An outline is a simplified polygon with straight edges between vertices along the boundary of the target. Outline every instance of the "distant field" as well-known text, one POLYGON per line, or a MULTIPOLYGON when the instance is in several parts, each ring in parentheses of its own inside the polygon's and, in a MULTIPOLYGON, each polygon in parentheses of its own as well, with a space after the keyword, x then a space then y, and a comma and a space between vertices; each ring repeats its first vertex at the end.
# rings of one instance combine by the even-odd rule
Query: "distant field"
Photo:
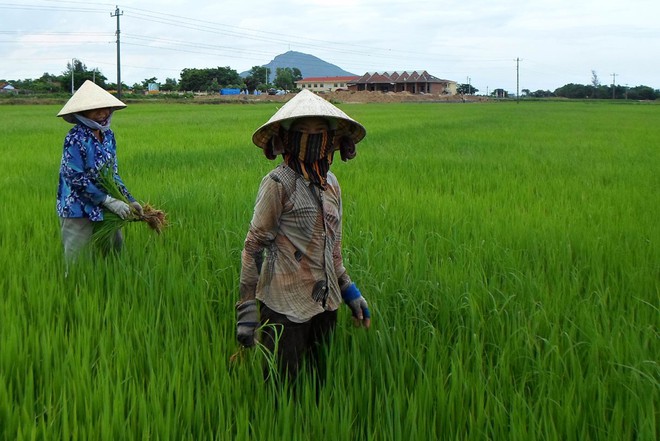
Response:
POLYGON ((344 256, 347 269, 373 307, 373 328, 366 333, 351 327, 348 311, 343 307, 329 358, 330 376, 317 405, 311 380, 298 400, 278 399, 261 381, 261 353, 253 351, 233 370, 228 358, 236 351, 233 306, 237 298, 241 251, 260 179, 273 166, 250 141, 252 132, 273 114, 279 104, 231 105, 135 104, 116 114, 112 124, 118 139, 120 173, 135 196, 167 211, 173 225, 159 238, 139 224, 128 227, 121 257, 84 264, 65 280, 55 203, 62 140, 70 125, 55 117, 61 105, 0 105, 0 203, 0 439, 26 439, 411 440, 656 440, 660 431, 660 341, 658 333, 660 302, 660 106, 643 104, 525 102, 465 104, 348 104, 339 106, 369 130, 354 161, 332 165, 342 185, 344 201, 344 256))

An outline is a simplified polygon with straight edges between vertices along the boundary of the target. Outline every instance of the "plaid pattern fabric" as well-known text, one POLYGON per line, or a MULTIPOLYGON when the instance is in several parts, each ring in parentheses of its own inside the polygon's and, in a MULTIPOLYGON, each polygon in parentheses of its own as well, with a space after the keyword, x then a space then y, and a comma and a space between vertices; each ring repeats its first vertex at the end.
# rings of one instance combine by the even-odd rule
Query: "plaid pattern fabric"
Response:
POLYGON ((322 312, 337 310, 341 304, 341 290, 352 283, 343 264, 341 249, 342 227, 342 212, 340 188, 337 179, 331 172, 327 172, 327 188, 324 192, 306 180, 285 164, 281 164, 261 181, 253 216, 242 253, 242 266, 240 280, 241 301, 257 298, 273 310, 284 315, 293 322, 301 323, 322 312))

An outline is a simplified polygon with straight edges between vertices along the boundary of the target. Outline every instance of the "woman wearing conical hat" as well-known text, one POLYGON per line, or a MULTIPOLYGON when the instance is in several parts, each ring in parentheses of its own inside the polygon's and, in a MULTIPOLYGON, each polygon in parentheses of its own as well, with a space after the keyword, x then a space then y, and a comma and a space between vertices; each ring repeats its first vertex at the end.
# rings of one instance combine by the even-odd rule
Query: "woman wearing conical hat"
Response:
POLYGON ((336 325, 338 309, 343 302, 350 307, 355 324, 369 328, 371 320, 368 304, 344 268, 341 249, 342 229, 342 205, 340 187, 335 175, 329 170, 338 149, 344 161, 355 158, 355 146, 366 134, 364 127, 329 102, 309 91, 304 90, 290 100, 253 134, 252 140, 270 160, 282 155, 283 161, 263 179, 259 188, 252 218, 242 254, 242 266, 240 278, 240 299, 237 303, 237 339, 244 347, 255 345, 257 327, 263 324, 260 341, 270 351, 277 350, 277 362, 281 373, 293 382, 305 357, 321 379, 324 368, 321 362, 323 348, 336 325))
MULTIPOLYGON (((64 140, 57 195, 57 212, 60 219, 62 239, 67 262, 73 260, 91 241, 95 222, 103 221, 105 212, 110 211, 123 219, 130 216, 132 209, 141 214, 142 208, 127 189, 117 171, 116 143, 114 134, 110 127, 113 112, 125 108, 125 104, 92 82, 87 80, 65 105, 57 116, 74 125, 69 131, 64 140), (116 185, 129 202, 128 204, 109 195, 100 182, 100 173, 106 166, 111 169, 116 185)), ((121 231, 117 231, 112 240, 112 250, 120 251, 123 240, 121 231)))

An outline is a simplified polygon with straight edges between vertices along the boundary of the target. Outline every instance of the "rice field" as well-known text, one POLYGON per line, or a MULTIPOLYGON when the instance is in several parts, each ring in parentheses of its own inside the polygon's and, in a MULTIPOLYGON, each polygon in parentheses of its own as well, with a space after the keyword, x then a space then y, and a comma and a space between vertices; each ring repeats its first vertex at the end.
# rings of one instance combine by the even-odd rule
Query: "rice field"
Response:
POLYGON ((276 111, 275 104, 239 105, 135 104, 115 114, 112 125, 118 140, 119 172, 136 198, 166 211, 171 225, 160 237, 139 224, 128 226, 121 256, 81 263, 66 278, 54 203, 63 138, 70 126, 55 116, 61 105, 1 106, 0 142, 0 439, 13 440, 231 440, 657 440, 660 434, 660 123, 660 106, 635 103, 525 102, 474 104, 352 104, 339 107, 364 124, 368 132, 353 162, 333 164, 344 198, 344 256, 346 266, 374 312, 371 330, 353 329, 347 308, 343 308, 328 358, 329 377, 317 400, 312 380, 306 378, 298 398, 262 382, 263 353, 251 350, 235 365, 228 360, 236 352, 234 306, 237 299, 241 251, 260 180, 273 166, 250 141, 251 133, 276 111))

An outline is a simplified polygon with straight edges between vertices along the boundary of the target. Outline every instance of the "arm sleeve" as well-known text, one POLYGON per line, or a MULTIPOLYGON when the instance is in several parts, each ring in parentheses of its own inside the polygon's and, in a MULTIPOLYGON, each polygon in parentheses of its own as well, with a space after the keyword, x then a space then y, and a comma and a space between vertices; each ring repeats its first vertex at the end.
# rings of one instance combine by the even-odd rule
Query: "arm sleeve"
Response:
MULTIPOLYGON (((136 200, 135 199, 130 192, 129 192, 119 174, 115 171, 114 175, 114 178, 121 193, 126 197, 129 202, 133 202, 136 200)), ((115 169, 116 171, 116 161, 115 163, 115 169)))
POLYGON ((270 176, 266 176, 262 181, 259 189, 254 209, 253 217, 247 234, 241 256, 240 293, 240 301, 253 300, 256 295, 256 289, 261 272, 262 265, 264 260, 264 250, 272 244, 279 230, 279 222, 283 205, 282 201, 283 191, 282 185, 274 180, 270 176))
POLYGON ((113 176, 116 183, 121 193, 126 197, 129 202, 134 202, 135 198, 132 195, 128 190, 118 172, 118 162, 116 156, 116 140, 113 133, 112 143, 112 147, 115 154, 113 166, 113 176))
POLYGON ((100 205, 105 199, 107 195, 105 191, 98 187, 92 178, 92 174, 94 158, 92 152, 91 157, 84 144, 78 137, 69 135, 65 138, 64 145, 64 152, 61 170, 62 177, 69 183, 73 191, 81 196, 90 200, 96 205, 100 205))
POLYGON ((338 217, 337 234, 333 249, 333 262, 335 270, 335 274, 337 275, 339 287, 343 291, 349 286, 351 285, 352 281, 345 268, 343 263, 342 248, 342 233, 343 211, 341 193, 339 186, 337 186, 338 202, 338 217))

